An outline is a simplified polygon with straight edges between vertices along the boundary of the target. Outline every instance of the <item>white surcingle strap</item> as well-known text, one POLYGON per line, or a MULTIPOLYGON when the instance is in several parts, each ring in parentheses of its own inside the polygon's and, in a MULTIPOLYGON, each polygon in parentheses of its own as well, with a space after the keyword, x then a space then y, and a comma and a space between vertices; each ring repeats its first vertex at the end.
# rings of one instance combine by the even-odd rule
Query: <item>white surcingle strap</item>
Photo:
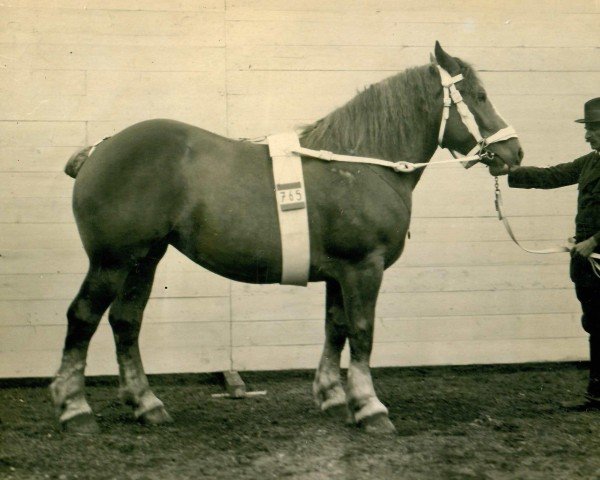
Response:
POLYGON ((310 262, 310 244, 306 194, 304 183, 302 160, 299 154, 295 153, 300 147, 298 136, 292 131, 279 134, 271 135, 267 137, 272 163, 275 191, 274 191, 279 223, 282 255, 282 277, 280 283, 293 285, 306 286, 309 278, 310 262))
POLYGON ((98 145, 106 140, 111 137, 104 137, 104 138, 100 140, 93 144, 89 151, 87 155, 88 157, 89 158, 92 154, 98 145))

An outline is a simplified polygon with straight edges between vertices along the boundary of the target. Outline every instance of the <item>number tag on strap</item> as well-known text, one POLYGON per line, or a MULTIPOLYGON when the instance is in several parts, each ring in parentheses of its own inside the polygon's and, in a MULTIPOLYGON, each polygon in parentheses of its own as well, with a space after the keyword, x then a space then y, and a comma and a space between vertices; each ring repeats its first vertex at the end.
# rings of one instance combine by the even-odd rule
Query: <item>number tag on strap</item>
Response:
POLYGON ((275 188, 275 199, 277 207, 280 230, 282 253, 282 284, 300 285, 305 286, 308 281, 310 262, 310 249, 307 208, 301 157, 292 151, 300 147, 297 135, 292 132, 268 136, 268 142, 273 164, 273 173, 275 188))
POLYGON ((304 199, 304 189, 301 182, 291 182, 293 183, 277 184, 276 189, 277 189, 278 203, 280 208, 283 212, 292 210, 296 210, 306 208, 306 205, 304 199))

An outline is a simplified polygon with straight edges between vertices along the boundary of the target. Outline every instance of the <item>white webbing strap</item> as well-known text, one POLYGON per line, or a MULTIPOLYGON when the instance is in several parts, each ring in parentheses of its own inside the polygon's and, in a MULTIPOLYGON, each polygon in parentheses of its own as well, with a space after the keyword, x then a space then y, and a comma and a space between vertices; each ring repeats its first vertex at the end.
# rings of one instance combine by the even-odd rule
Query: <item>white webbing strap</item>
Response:
POLYGON ((87 155, 88 157, 89 158, 92 154, 98 145, 106 140, 111 137, 104 137, 104 138, 100 140, 93 144, 89 151, 87 155))
POLYGON ((518 138, 516 131, 512 126, 508 126, 499 130, 490 136, 484 139, 484 146, 490 145, 490 144, 499 142, 507 140, 511 138, 518 138))
MULTIPOLYGON (((502 210, 503 204, 501 192, 499 189, 496 176, 495 200, 495 204, 499 220, 501 220, 509 236, 517 246, 528 253, 539 254, 566 253, 571 252, 572 247, 566 245, 562 246, 558 245, 544 249, 535 250, 529 249, 521 245, 517 239, 509 223, 508 219, 502 210)), ((600 279, 600 254, 596 253, 592 253, 588 258, 592 267, 594 274, 600 279)))
POLYGON ((454 84, 463 79, 462 73, 453 77, 445 70, 438 65, 438 69, 440 73, 441 81, 443 92, 443 106, 442 119, 438 135, 438 144, 441 145, 442 143, 447 121, 450 114, 450 108, 452 104, 452 99, 450 95, 450 87, 454 87, 455 90, 454 84))
POLYGON ((570 248, 566 246, 556 246, 545 249, 537 250, 532 250, 522 246, 517 239, 509 223, 509 222, 502 209, 503 205, 502 195, 498 185, 498 178, 495 176, 495 207, 498 215, 498 219, 502 221, 506 230, 513 242, 523 250, 530 253, 543 254, 569 252, 570 248))
POLYGON ((290 153, 293 153, 327 161, 337 161, 355 163, 371 164, 391 168, 395 171, 401 173, 409 173, 419 168, 438 164, 451 163, 457 163, 467 161, 480 161, 481 155, 475 155, 454 159, 442 160, 435 162, 412 163, 405 161, 399 161, 395 162, 368 157, 363 157, 338 154, 324 150, 314 150, 302 147, 291 149, 290 153))
POLYGON ((455 101, 458 112, 461 118, 463 123, 474 138, 476 140, 477 144, 481 144, 484 140, 480 132, 479 128, 475 119, 469 108, 463 100, 461 95, 459 91, 453 86, 454 89, 460 99, 458 102, 455 101))
POLYGON ((449 117, 450 108, 452 103, 456 104, 457 109, 462 121, 478 144, 483 140, 478 126, 473 115, 464 101, 460 91, 456 88, 455 84, 464 79, 461 73, 453 77, 443 68, 437 65, 440 74, 444 97, 444 108, 442 122, 438 136, 438 143, 441 145, 445 131, 446 124, 449 117))
POLYGON ((475 145, 468 155, 472 155, 476 152, 480 151, 489 145, 495 143, 505 141, 511 138, 519 138, 515 130, 512 126, 508 126, 504 128, 499 130, 490 136, 484 139, 479 143, 475 145))
POLYGON ((308 218, 306 198, 301 157, 293 152, 300 147, 298 137, 293 131, 280 134, 272 135, 267 137, 272 163, 275 188, 274 194, 276 200, 280 231, 282 258, 282 273, 281 284, 306 286, 309 278, 310 260, 310 244, 308 218))
POLYGON ((591 264, 593 272, 599 279, 600 277, 600 255, 596 254, 592 254, 588 258, 591 264))

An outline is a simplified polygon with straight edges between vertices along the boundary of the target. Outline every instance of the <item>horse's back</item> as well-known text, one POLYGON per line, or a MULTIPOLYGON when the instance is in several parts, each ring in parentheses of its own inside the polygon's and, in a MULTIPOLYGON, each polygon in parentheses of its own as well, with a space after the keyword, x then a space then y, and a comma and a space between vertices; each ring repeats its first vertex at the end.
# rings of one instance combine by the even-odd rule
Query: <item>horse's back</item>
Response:
POLYGON ((73 196, 73 209, 84 245, 88 251, 112 249, 118 250, 132 243, 144 244, 165 236, 173 227, 185 203, 185 189, 188 183, 185 177, 185 161, 191 161, 200 144, 205 144, 208 151, 216 149, 219 143, 228 143, 227 139, 184 123, 162 119, 142 122, 126 128, 98 145, 93 154, 84 164, 77 175, 73 196))

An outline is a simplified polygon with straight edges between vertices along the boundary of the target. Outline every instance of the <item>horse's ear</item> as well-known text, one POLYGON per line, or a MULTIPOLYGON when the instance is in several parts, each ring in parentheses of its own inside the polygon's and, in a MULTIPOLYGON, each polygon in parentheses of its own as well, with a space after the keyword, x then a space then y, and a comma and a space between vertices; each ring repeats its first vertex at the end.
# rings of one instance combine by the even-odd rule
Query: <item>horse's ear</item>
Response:
POLYGON ((437 73, 437 61, 434 55, 430 53, 430 61, 429 70, 431 74, 433 74, 437 73))
POLYGON ((438 64, 452 75, 457 75, 460 71, 460 67, 458 63, 455 59, 445 52, 438 41, 436 41, 434 52, 438 64))

